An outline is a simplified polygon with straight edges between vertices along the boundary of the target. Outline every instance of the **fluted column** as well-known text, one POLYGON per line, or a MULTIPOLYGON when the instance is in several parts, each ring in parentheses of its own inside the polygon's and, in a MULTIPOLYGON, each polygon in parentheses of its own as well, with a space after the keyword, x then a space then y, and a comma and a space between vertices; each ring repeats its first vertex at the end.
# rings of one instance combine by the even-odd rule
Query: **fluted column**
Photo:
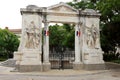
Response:
POLYGON ((80 63, 81 62, 80 59, 80 29, 78 24, 76 24, 75 29, 75 63, 80 63))
POLYGON ((44 54, 42 55, 44 55, 43 59, 44 61, 42 62, 47 63, 49 63, 49 30, 48 23, 46 21, 44 24, 44 52, 43 50, 44 54))
POLYGON ((81 57, 81 52, 80 41, 80 37, 81 33, 80 30, 80 26, 81 25, 77 24, 75 26, 75 60, 73 64, 73 68, 76 69, 81 69, 82 65, 80 64, 82 64, 81 57))
POLYGON ((43 44, 44 42, 43 49, 43 67, 44 65, 43 69, 44 71, 48 71, 50 68, 49 55, 49 28, 48 24, 50 23, 46 22, 44 24, 44 40, 43 44))

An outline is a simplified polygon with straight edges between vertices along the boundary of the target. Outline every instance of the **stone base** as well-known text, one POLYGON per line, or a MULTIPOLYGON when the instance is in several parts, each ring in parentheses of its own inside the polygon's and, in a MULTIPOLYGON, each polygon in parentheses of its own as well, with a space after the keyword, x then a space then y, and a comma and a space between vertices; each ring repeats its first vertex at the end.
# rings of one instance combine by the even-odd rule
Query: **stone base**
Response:
POLYGON ((43 63, 43 71, 49 71, 51 68, 51 64, 49 63, 43 63))
POLYGON ((16 60, 21 60, 21 56, 24 54, 21 52, 14 52, 14 56, 13 59, 16 60))
POLYGON ((104 70, 105 68, 105 64, 84 64, 84 69, 87 70, 104 70))
POLYGON ((42 69, 42 65, 20 65, 18 66, 17 67, 19 72, 42 72, 43 70, 42 69))
POLYGON ((73 63, 73 69, 75 70, 79 70, 83 69, 83 64, 79 63, 73 63))

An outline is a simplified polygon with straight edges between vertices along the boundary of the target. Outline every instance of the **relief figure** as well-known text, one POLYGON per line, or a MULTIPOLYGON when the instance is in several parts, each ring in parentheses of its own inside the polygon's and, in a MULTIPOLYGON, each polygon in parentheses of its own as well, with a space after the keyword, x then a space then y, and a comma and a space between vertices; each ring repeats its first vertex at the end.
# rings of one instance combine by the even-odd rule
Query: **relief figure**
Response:
POLYGON ((85 34, 86 32, 86 43, 89 48, 99 48, 99 44, 98 46, 99 42, 99 37, 98 33, 99 34, 97 29, 96 26, 95 28, 93 24, 91 27, 86 27, 85 34))
POLYGON ((25 28, 26 36, 26 42, 25 47, 28 48, 32 49, 37 48, 38 48, 40 40, 40 35, 39 28, 36 27, 34 23, 34 21, 31 21, 29 25, 25 28))

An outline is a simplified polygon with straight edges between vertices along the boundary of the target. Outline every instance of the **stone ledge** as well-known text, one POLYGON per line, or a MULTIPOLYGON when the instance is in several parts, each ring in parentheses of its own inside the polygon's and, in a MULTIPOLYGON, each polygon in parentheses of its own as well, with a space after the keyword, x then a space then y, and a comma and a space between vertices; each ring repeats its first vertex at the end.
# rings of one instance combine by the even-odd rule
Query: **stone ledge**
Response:
POLYGON ((73 63, 73 69, 76 70, 82 70, 83 68, 83 64, 79 63, 73 63))
POLYGON ((43 70, 42 69, 42 65, 19 65, 18 67, 18 71, 21 72, 42 72, 43 70))
POLYGON ((87 70, 105 70, 106 66, 105 68, 105 64, 84 64, 84 69, 87 70))

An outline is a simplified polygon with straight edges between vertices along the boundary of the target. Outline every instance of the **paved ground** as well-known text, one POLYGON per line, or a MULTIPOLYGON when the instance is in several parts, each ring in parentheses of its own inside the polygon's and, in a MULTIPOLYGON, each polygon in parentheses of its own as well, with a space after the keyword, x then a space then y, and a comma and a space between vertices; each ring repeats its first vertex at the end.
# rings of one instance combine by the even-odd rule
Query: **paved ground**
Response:
POLYGON ((53 70, 46 72, 32 72, 26 73, 28 72, 24 73, 14 72, 9 72, 14 69, 9 67, 0 66, 0 80, 120 80, 120 70, 106 70, 92 71, 88 71, 82 70, 78 71, 72 70, 53 70))

